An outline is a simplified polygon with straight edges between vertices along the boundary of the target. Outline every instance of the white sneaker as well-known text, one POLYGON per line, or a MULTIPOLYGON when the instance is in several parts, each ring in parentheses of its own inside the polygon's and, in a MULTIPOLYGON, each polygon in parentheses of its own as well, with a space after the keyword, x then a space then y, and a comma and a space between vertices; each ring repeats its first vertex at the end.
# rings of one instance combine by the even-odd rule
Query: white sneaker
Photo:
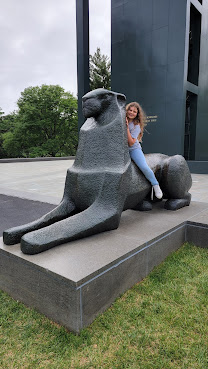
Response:
POLYGON ((163 194, 159 185, 154 185, 152 189, 152 200, 153 198, 153 191, 154 189, 155 196, 159 199, 161 199, 163 196, 163 194))

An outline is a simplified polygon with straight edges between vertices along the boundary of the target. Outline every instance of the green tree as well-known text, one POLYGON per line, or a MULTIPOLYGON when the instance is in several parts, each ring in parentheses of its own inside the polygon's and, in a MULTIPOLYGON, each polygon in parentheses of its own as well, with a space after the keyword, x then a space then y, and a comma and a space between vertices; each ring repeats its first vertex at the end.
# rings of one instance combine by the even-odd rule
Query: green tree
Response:
POLYGON ((97 48, 97 49, 93 56, 91 54, 89 58, 90 66, 90 89, 92 90, 98 88, 99 88, 111 89, 111 63, 108 57, 109 56, 103 55, 101 53, 100 48, 97 48))
POLYGON ((2 144, 4 152, 4 157, 20 157, 25 156, 27 155, 23 155, 22 150, 23 145, 24 147, 25 138, 23 134, 22 135, 21 125, 18 120, 18 113, 15 111, 3 117, 3 120, 4 132, 2 135, 2 144))
POLYGON ((1 117, 5 114, 4 113, 0 107, 0 158, 3 158, 5 154, 3 148, 2 143, 3 145, 3 139, 2 135, 4 131, 3 130, 3 117, 1 117))
POLYGON ((4 136, 12 127, 14 123, 13 118, 13 114, 7 115, 9 116, 4 115, 4 113, 0 107, 0 158, 4 158, 7 157, 7 154, 3 147, 4 136))
POLYGON ((70 92, 65 92, 63 88, 57 85, 41 85, 43 86, 29 87, 22 92, 17 104, 19 109, 15 114, 14 124, 11 130, 3 135, 3 147, 9 156, 20 157, 55 156, 60 156, 75 155, 78 141, 77 118, 77 100, 70 92))

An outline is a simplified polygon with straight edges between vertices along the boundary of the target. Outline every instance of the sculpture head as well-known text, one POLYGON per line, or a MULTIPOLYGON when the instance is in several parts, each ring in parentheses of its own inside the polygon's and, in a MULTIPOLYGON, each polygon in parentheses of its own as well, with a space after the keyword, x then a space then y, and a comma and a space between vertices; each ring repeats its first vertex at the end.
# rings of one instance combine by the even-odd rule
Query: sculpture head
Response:
POLYGON ((125 95, 121 94, 101 88, 97 89, 89 92, 83 96, 82 101, 83 114, 85 118, 96 117, 107 110, 110 107, 112 110, 113 108, 112 102, 114 102, 117 104, 124 106, 125 104, 126 99, 125 95))

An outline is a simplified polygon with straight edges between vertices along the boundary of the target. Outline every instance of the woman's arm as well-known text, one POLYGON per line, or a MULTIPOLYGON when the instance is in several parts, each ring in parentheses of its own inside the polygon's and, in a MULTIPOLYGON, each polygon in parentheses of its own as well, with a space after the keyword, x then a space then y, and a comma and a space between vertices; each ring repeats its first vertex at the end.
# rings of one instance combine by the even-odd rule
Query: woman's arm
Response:
POLYGON ((131 147, 136 141, 136 138, 132 138, 131 134, 129 130, 128 121, 126 117, 127 132, 128 145, 131 147))

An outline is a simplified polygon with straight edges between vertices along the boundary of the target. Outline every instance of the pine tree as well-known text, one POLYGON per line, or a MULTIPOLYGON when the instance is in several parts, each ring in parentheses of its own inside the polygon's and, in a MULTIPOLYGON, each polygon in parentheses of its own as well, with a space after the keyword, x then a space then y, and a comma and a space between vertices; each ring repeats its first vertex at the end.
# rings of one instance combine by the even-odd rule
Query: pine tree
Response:
POLYGON ((102 55, 99 47, 93 56, 91 54, 89 59, 90 63, 90 88, 91 90, 99 88, 104 88, 110 90, 111 88, 111 63, 108 56, 106 55, 102 55))

